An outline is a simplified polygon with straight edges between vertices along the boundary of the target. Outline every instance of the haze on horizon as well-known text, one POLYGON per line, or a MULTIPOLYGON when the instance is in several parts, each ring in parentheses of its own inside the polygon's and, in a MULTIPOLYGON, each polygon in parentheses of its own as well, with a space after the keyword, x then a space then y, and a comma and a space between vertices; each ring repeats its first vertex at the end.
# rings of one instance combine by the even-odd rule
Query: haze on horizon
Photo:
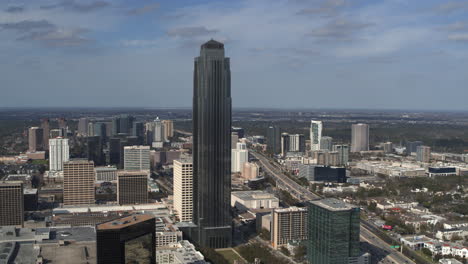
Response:
POLYGON ((172 1, 76 0, 49 0, 27 1, 6 0, 0 3, 0 69, 0 107, 190 107, 192 103, 194 57, 198 56, 200 45, 211 38, 224 42, 227 56, 231 58, 233 107, 315 109, 319 108, 358 109, 387 109, 468 110, 468 88, 468 1, 352 0, 241 0, 237 1, 191 0, 172 1))

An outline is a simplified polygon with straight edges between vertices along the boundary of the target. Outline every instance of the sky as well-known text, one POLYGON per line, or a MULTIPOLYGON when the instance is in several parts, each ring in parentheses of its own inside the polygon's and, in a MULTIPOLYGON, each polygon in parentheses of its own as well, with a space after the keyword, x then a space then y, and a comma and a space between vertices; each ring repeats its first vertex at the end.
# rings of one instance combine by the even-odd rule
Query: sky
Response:
POLYGON ((226 55, 231 58, 233 107, 276 108, 334 108, 424 110, 468 110, 468 1, 420 0, 192 0, 162 1, 142 0, 0 0, 0 107, 191 107, 193 87, 193 60, 199 53, 200 45, 212 38, 225 43, 226 55))

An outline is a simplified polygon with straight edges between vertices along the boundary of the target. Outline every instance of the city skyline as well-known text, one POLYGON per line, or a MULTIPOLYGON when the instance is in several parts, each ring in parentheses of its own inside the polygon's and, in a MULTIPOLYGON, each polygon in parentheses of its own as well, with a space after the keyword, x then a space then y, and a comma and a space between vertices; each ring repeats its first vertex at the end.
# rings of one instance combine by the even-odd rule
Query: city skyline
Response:
POLYGON ((6 63, 0 67, 5 74, 3 85, 5 94, 0 101, 3 107, 28 106, 59 106, 190 107, 190 56, 205 39, 214 38, 223 41, 236 59, 232 66, 235 107, 313 108, 387 109, 468 110, 463 100, 467 93, 463 86, 467 79, 463 71, 467 58, 464 45, 468 39, 464 1, 435 1, 413 2, 389 0, 379 2, 335 0, 313 1, 276 1, 274 5, 266 1, 238 1, 234 2, 152 1, 75 1, 43 0, 32 3, 2 2, 0 8, 2 13, 0 38, 6 63), (317 101, 311 106, 310 97, 330 98, 341 95, 331 101, 317 101), (36 93, 34 97, 23 98, 27 93, 36 93), (439 102, 444 100, 452 103, 441 106, 439 102), (213 27, 209 21, 219 21, 213 27), (251 33, 244 31, 247 24, 251 33), (68 100, 74 98, 71 106, 68 100))

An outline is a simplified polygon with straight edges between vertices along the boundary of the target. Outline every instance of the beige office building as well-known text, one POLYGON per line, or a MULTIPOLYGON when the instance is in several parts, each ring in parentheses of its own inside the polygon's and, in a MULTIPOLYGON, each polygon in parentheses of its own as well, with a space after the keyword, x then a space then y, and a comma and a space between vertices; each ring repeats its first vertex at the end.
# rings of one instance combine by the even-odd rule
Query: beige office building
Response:
POLYGON ((174 194, 174 208, 178 217, 181 222, 192 222, 193 198, 193 167, 191 159, 182 159, 180 160, 174 160, 173 165, 174 165, 173 169, 174 171, 173 175, 174 187, 173 196, 174 194))
POLYGON ((94 162, 86 160, 71 160, 63 163, 63 169, 64 180, 63 187, 63 195, 64 205, 90 205, 95 203, 95 194, 94 183, 95 177, 94 162))
POLYGON ((0 181, 0 226, 13 226, 22 227, 24 222, 24 207, 23 184, 21 181, 0 181))
POLYGON ((431 148, 428 146, 418 146, 416 150, 416 160, 420 162, 429 163, 431 158, 431 148))
POLYGON ((276 249, 287 244, 290 241, 298 241, 307 239, 307 208, 291 207, 289 208, 274 209, 272 213, 272 223, 271 238, 273 247, 276 249))
POLYGON ((166 141, 174 136, 173 121, 171 120, 163 120, 162 123, 164 131, 164 137, 166 141))
POLYGON ((246 162, 245 162, 243 166, 242 175, 243 178, 247 180, 251 180, 257 178, 259 175, 259 167, 256 163, 246 162))
POLYGON ((358 123, 360 124, 353 124, 352 127, 352 135, 351 152, 369 151, 369 126, 366 124, 358 123))
POLYGON ((140 204, 144 204, 148 203, 148 185, 149 171, 117 171, 117 196, 119 205, 140 204))

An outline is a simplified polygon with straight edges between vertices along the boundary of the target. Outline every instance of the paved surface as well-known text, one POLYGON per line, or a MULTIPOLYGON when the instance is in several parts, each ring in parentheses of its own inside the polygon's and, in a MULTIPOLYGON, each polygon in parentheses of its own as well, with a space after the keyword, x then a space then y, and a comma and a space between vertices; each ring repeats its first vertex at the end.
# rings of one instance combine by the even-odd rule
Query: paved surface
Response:
MULTIPOLYGON (((364 249, 372 255, 372 263, 385 263, 392 264, 390 263, 400 264, 409 263, 413 264, 414 262, 409 259, 397 250, 390 248, 390 245, 386 243, 361 225, 361 241, 367 242, 364 249)), ((272 165, 269 160, 263 155, 253 151, 249 151, 253 156, 258 159, 264 169, 276 182, 279 188, 287 190, 294 196, 300 200, 305 201, 321 198, 318 195, 314 194, 285 175, 281 172, 281 168, 276 165, 272 165)))

